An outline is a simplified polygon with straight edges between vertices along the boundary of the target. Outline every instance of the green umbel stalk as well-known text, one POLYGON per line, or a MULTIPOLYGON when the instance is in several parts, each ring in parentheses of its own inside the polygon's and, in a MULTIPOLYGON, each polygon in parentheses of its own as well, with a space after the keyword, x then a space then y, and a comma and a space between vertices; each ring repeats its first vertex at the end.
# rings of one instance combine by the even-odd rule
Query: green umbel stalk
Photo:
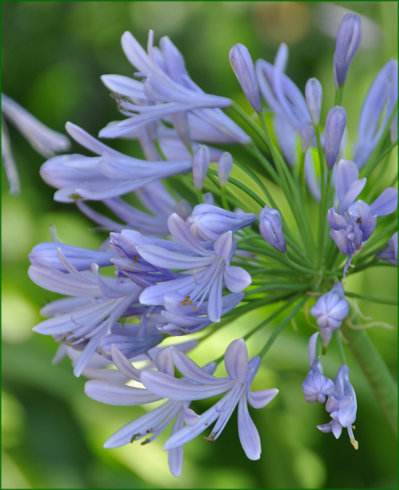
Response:
MULTIPOLYGON (((351 328, 347 321, 342 326, 342 332, 345 337, 349 341, 348 346, 363 372, 378 401, 396 436, 397 436, 397 426, 398 418, 397 403, 398 397, 397 386, 380 355, 364 329, 351 328)), ((359 325, 359 319, 355 318, 352 322, 359 325)))

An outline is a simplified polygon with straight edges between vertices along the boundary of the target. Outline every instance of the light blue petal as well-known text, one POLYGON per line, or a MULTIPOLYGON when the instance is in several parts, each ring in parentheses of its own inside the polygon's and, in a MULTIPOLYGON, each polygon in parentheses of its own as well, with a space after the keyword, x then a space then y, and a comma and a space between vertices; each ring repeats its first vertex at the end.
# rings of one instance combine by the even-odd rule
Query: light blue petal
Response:
POLYGON ((214 383, 216 380, 224 382, 227 380, 220 378, 216 378, 200 367, 193 361, 187 356, 178 350, 173 348, 172 353, 172 357, 175 365, 182 375, 190 380, 200 384, 207 383, 214 383))
POLYGON ((398 202, 398 193, 397 189, 393 188, 386 188, 381 194, 370 206, 370 214, 374 216, 384 216, 394 212, 396 210, 398 202))
POLYGON ((195 269, 205 267, 209 265, 210 260, 213 260, 209 256, 195 257, 181 253, 171 251, 155 245, 145 245, 137 247, 137 250, 144 259, 151 264, 161 268, 170 269, 182 269, 180 270, 195 269))
POLYGON ((130 406, 139 405, 156 401, 161 399, 159 396, 152 393, 148 390, 124 385, 116 385, 112 383, 100 380, 88 380, 85 385, 85 391, 86 395, 95 400, 109 405, 130 406))
POLYGON ((141 375, 141 381, 149 390, 165 398, 176 400, 186 401, 203 399, 218 395, 228 390, 231 384, 229 381, 223 382, 215 382, 204 385, 194 384, 182 379, 178 379, 160 372, 155 372, 148 370, 144 370, 141 375))
POLYGON ((245 384, 247 378, 248 372, 248 351, 244 339, 237 339, 230 343, 226 350, 224 357, 224 361, 226 370, 230 378, 238 380, 245 384))
POLYGON ((262 408, 272 401, 277 394, 280 393, 278 389, 272 388, 274 389, 268 389, 256 391, 253 392, 248 390, 247 395, 248 401, 252 407, 258 409, 262 408))
POLYGON ((244 269, 240 267, 232 266, 227 266, 224 271, 224 277, 223 275, 224 281, 226 286, 231 292, 236 293, 241 291, 250 285, 252 281, 250 274, 244 269))
POLYGON ((251 460, 256 460, 260 459, 261 449, 261 444, 259 434, 249 414, 247 405, 246 398, 242 397, 239 402, 238 407, 238 431, 241 444, 247 457, 251 460))

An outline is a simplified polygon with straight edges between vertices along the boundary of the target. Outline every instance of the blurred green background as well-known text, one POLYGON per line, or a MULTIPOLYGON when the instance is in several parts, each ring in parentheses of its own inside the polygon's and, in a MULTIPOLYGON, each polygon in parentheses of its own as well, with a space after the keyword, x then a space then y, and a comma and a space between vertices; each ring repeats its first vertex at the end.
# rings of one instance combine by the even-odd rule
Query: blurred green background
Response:
MULTIPOLYGON (((109 407, 87 398, 83 392, 84 380, 74 378, 68 359, 54 366, 50 362, 57 348, 52 339, 32 333, 31 328, 40 321, 39 308, 54 296, 31 283, 27 275, 28 254, 36 243, 50 239, 49 225, 53 225, 61 241, 79 246, 98 247, 105 236, 91 231, 92 224, 72 206, 54 203, 52 190, 40 180, 39 169, 43 160, 16 131, 9 127, 13 149, 21 177, 22 194, 14 198, 8 194, 8 184, 3 172, 2 187, 2 488, 397 488, 397 443, 360 370, 350 358, 351 380, 359 397, 356 436, 361 447, 355 452, 344 433, 339 441, 316 430, 316 424, 329 421, 323 407, 306 404, 300 388, 308 368, 307 339, 312 332, 303 316, 285 330, 264 360, 254 388, 279 387, 280 395, 267 408, 250 412, 261 434, 263 452, 260 462, 247 461, 238 441, 235 414, 217 442, 210 445, 200 438, 186 445, 183 475, 179 480, 169 475, 163 437, 148 446, 132 445, 113 450, 102 449, 103 442, 116 430, 144 412, 140 407, 109 407)), ((62 132, 67 119, 95 134, 111 120, 119 119, 114 103, 99 80, 101 73, 133 74, 120 48, 120 35, 128 29, 145 45, 148 29, 154 28, 157 40, 167 34, 183 53, 190 75, 206 92, 233 97, 246 105, 228 61, 230 46, 242 41, 254 57, 271 61, 280 42, 287 42, 291 51, 287 72, 302 90, 308 77, 317 76, 324 88, 323 113, 333 104, 332 56, 337 25, 346 8, 363 15, 363 42, 350 68, 344 100, 348 115, 349 141, 354 138, 361 103, 374 76, 389 58, 397 56, 397 2, 2 2, 2 90, 51 127, 62 132)), ((219 356, 230 341, 243 335, 266 312, 258 311, 226 327, 194 352, 194 359, 201 362, 219 356)), ((349 278, 348 290, 396 298, 396 269, 381 268, 349 278)), ((397 372, 397 331, 375 327, 368 331, 394 376, 397 372)), ((396 326, 396 307, 358 302, 363 314, 396 326)), ((333 378, 339 362, 332 352, 325 364, 325 372, 333 378)), ((250 354, 256 354, 256 342, 264 342, 272 330, 272 325, 249 344, 250 354)), ((115 142, 114 146, 137 155, 137 146, 130 142, 115 142)), ((207 405, 197 404, 200 411, 207 405)))

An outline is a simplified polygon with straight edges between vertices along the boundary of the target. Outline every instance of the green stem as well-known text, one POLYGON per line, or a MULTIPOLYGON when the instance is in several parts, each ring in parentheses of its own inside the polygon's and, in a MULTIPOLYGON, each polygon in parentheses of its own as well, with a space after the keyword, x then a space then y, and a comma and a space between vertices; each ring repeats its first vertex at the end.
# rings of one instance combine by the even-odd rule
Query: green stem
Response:
POLYGON ((343 93, 344 86, 342 85, 337 88, 335 95, 335 105, 342 105, 343 93))
MULTIPOLYGON (((397 437, 397 424, 398 420, 397 401, 398 397, 397 386, 375 346, 364 329, 355 329, 351 327, 347 320, 342 326, 342 333, 349 342, 348 346, 366 378, 372 390, 395 434, 397 437)), ((359 324, 358 318, 354 318, 353 323, 359 324)))
POLYGON ((384 304, 388 305, 397 306, 398 304, 397 300, 383 298, 379 298, 372 296, 364 295, 352 292, 346 291, 345 292, 345 296, 352 297, 359 299, 364 299, 362 300, 370 301, 376 303, 384 304))

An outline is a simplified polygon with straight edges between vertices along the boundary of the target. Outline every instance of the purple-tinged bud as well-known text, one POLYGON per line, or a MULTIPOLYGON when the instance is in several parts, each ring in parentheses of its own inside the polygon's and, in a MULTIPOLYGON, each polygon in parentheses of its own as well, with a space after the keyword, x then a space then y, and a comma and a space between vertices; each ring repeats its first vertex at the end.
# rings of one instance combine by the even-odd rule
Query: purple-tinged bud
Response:
POLYGON ((192 167, 193 179, 195 189, 200 190, 203 186, 207 171, 210 161, 210 156, 208 147, 204 145, 199 145, 194 151, 192 167))
POLYGON ((327 396, 331 395, 334 390, 334 382, 323 374, 322 364, 319 360, 315 360, 312 364, 310 369, 302 385, 302 390, 304 394, 305 400, 310 403, 316 402, 323 403, 325 402, 327 396))
POLYGON ((305 93, 306 101, 310 116, 312 121, 314 125, 318 125, 320 121, 320 115, 322 100, 322 87, 319 81, 315 78, 312 78, 307 81, 305 88, 305 93))
POLYGON ((239 43, 231 48, 229 55, 230 63, 237 78, 248 100, 252 107, 257 113, 261 112, 262 108, 254 65, 250 54, 247 48, 243 44, 239 43))
POLYGON ((329 112, 327 117, 325 131, 325 140, 324 149, 327 167, 332 169, 339 155, 341 142, 343 137, 346 124, 346 113, 344 108, 340 106, 334 106, 329 112))
POLYGON ((340 86, 344 85, 351 60, 355 54, 359 45, 361 37, 361 22, 360 17, 356 14, 349 13, 344 16, 339 27, 336 40, 336 45, 334 55, 334 78, 336 89, 340 86))
POLYGON ((269 243, 273 247, 281 253, 285 253, 287 249, 283 233, 280 213, 276 210, 267 206, 266 206, 259 212, 259 229, 261 234, 265 241, 269 243))
POLYGON ((218 162, 218 166, 217 168, 219 180, 220 185, 223 186, 227 184, 232 168, 233 164, 233 160, 231 154, 228 152, 224 152, 221 156, 218 162))
POLYGON ((345 298, 343 286, 338 281, 329 292, 320 297, 314 306, 310 310, 311 315, 315 317, 320 328, 320 334, 324 345, 328 346, 334 330, 338 329, 343 321, 349 313, 349 306, 345 298))

